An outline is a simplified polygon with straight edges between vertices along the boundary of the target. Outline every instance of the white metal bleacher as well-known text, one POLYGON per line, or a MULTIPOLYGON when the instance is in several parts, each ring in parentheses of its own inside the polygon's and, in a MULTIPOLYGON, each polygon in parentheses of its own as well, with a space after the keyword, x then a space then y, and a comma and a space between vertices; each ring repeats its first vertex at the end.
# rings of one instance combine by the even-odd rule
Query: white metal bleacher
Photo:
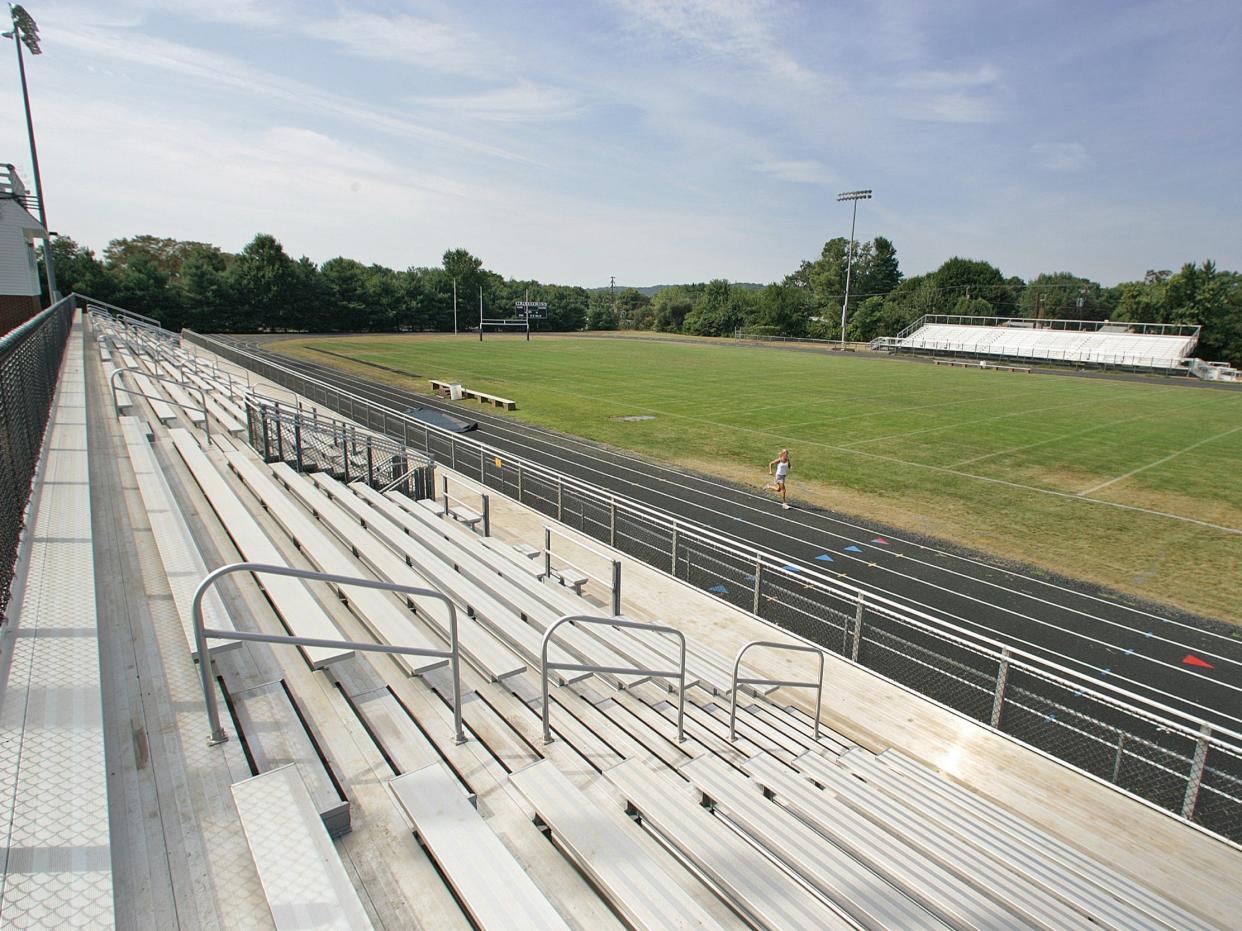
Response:
POLYGON ((917 351, 952 352, 971 355, 1174 369, 1182 367, 1195 344, 1194 337, 1153 334, 1054 329, 1043 327, 974 326, 965 324, 929 323, 892 343, 895 348, 917 351))

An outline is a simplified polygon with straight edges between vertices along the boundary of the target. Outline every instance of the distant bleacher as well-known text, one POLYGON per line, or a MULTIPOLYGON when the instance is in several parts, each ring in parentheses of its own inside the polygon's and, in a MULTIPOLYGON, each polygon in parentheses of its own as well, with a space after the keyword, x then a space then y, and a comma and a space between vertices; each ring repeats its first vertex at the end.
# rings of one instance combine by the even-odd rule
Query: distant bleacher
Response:
POLYGON ((892 351, 957 356, 990 360, 1009 359, 1167 371, 1186 369, 1199 337, 1199 326, 1099 321, 1047 320, 926 315, 896 337, 879 340, 876 347, 892 351))

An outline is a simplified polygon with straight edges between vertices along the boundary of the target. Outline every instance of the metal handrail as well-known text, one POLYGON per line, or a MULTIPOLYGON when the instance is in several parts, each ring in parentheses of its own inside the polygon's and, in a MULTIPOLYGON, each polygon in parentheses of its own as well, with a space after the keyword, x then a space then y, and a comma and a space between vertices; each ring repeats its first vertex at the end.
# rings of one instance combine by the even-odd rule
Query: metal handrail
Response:
MULTIPOLYGON (((442 475, 442 484, 443 507, 442 516, 446 517, 450 516, 450 500, 464 507, 469 507, 470 503, 455 495, 451 495, 448 490, 448 475, 442 475)), ((490 498, 488 494, 480 492, 481 506, 482 536, 490 537, 490 498)))
POLYGON ((581 566, 562 556, 558 558, 560 562, 583 573, 591 580, 610 589, 613 616, 621 614, 621 562, 608 554, 548 525, 544 525, 544 572, 540 578, 552 577, 552 548, 551 543, 552 535, 555 534, 589 552, 594 553, 609 561, 612 568, 612 580, 608 582, 581 566))
POLYGON ((736 655, 732 677, 729 728, 729 742, 735 742, 738 685, 770 685, 790 687, 813 687, 817 688, 814 721, 814 738, 818 741, 820 734, 820 717, 825 659, 823 650, 809 645, 769 641, 751 641, 742 646, 736 655), (800 652, 815 653, 819 659, 819 673, 818 682, 789 681, 766 678, 740 678, 739 673, 743 655, 753 647, 762 647, 800 652))
POLYGON ((115 381, 118 376, 126 372, 130 372, 170 384, 174 384, 189 390, 197 391, 203 399, 203 407, 199 409, 183 403, 170 396, 167 399, 130 388, 123 389, 128 394, 135 394, 149 400, 175 404, 184 410, 199 410, 204 416, 204 427, 207 443, 211 444, 210 422, 211 416, 206 407, 206 398, 205 391, 200 387, 148 372, 136 366, 117 368, 111 373, 109 382, 114 402, 114 408, 119 416, 120 408, 115 381))
POLYGON ((290 644, 317 647, 339 647, 369 652, 445 658, 450 662, 453 686, 454 741, 458 744, 465 743, 462 715, 460 663, 460 647, 456 609, 451 599, 436 590, 402 584, 252 562, 240 562, 221 567, 208 574, 197 587, 192 600, 193 629, 199 660, 201 682, 211 730, 208 744, 215 745, 227 741, 228 737, 221 724, 215 692, 211 686, 211 659, 207 647, 207 639, 218 639, 290 644), (444 603, 449 611, 450 649, 443 650, 329 639, 205 628, 201 602, 207 590, 225 575, 241 571, 279 575, 382 590, 436 599, 444 603))
POLYGON ((643 674, 660 678, 675 678, 679 679, 677 726, 677 743, 684 743, 684 708, 686 685, 686 637, 680 630, 669 626, 614 618, 606 618, 587 615, 566 615, 559 618, 547 628, 542 639, 541 652, 541 676, 543 739, 544 744, 552 742, 549 713, 548 669, 618 674, 643 674), (658 670, 641 667, 622 667, 549 661, 548 656, 549 647, 553 633, 562 625, 569 622, 645 630, 676 635, 680 642, 680 654, 679 671, 658 670))

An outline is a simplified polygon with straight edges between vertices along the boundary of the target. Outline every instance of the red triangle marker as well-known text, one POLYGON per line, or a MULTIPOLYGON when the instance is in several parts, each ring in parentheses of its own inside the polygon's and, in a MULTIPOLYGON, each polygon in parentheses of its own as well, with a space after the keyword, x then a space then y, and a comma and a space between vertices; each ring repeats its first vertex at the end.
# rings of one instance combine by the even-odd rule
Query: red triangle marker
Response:
POLYGON ((1210 669, 1214 669, 1214 665, 1191 654, 1189 654, 1183 659, 1182 664, 1210 669))

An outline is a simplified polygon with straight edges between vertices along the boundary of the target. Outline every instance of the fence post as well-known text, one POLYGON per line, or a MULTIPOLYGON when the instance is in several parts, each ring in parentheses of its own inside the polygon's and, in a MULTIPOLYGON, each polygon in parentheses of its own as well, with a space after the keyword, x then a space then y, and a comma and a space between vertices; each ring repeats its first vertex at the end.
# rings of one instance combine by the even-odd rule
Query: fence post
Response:
POLYGON ((482 524, 483 532, 482 534, 485 538, 490 536, 490 497, 485 494, 481 496, 482 498, 482 524))
POLYGON ((612 597, 612 610, 613 616, 619 616, 621 613, 621 564, 620 560, 613 560, 612 597))
POLYGON ((563 502, 563 481, 558 474, 557 483, 557 520, 562 522, 563 502))
POLYGON ((616 534, 616 501, 614 496, 610 501, 609 522, 609 546, 615 548, 616 534))
POLYGON ((277 458, 284 462, 283 441, 283 435, 282 422, 279 402, 275 402, 275 420, 277 451, 277 458))
POLYGON ((863 594, 859 594, 855 615, 854 638, 851 650, 851 660, 857 663, 859 658, 863 624, 864 608, 865 603, 863 594))
POLYGON ((263 456, 264 462, 270 462, 271 458, 270 449, 270 438, 267 414, 265 409, 260 406, 258 408, 261 418, 263 445, 263 456))
POLYGON ((992 727, 999 729, 1008 674, 1011 651, 1007 646, 1001 649, 1001 657, 999 663, 990 722, 992 727))
POLYGON ((450 454, 451 467, 455 472, 457 468, 456 455, 456 442, 454 438, 450 436, 449 438, 450 448, 450 454))
POLYGON ((678 529, 675 522, 672 529, 671 542, 671 572, 676 578, 677 562, 678 534, 678 529))
POLYGON ((521 460, 519 460, 517 466, 517 499, 519 503, 522 503, 523 495, 523 469, 521 460))
POLYGON ((758 617, 760 613, 761 599, 761 585, 762 563, 761 559, 757 553, 754 569, 753 606, 753 613, 758 617))
POLYGON ((374 486, 374 471, 373 452, 372 439, 369 434, 366 439, 367 485, 374 486))
POLYGON ((1197 742, 1182 809, 1182 816, 1188 820, 1192 817, 1199 792, 1201 787, 1208 749, 1208 744, 1211 734, 1211 724, 1204 723, 1200 730, 1200 736, 1197 742))
POLYGON ((294 431, 295 455, 297 471, 304 472, 304 465, 301 426, 301 416, 299 412, 294 421, 294 431))
POLYGON ((486 486, 485 465, 485 457, 483 445, 479 445, 479 453, 480 483, 486 486))
POLYGON ((1127 735, 1120 731, 1118 739, 1116 756, 1111 778, 1111 782, 1115 785, 1117 785, 1122 764, 1125 740, 1127 735))

